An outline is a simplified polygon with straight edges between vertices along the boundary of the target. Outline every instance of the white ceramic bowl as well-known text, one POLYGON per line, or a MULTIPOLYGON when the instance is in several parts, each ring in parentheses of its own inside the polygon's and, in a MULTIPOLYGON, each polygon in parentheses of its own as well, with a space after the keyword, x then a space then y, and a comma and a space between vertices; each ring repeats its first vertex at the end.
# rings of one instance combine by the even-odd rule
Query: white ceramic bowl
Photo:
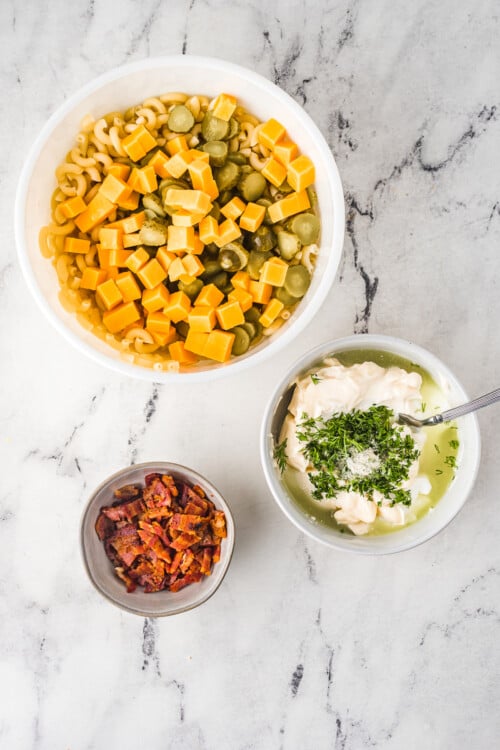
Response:
POLYGON ((81 549, 85 568, 92 583, 103 596, 117 606, 131 613, 146 617, 157 617, 179 614, 199 606, 210 598, 217 590, 222 582, 230 563, 234 546, 235 532, 233 519, 228 505, 215 487, 206 479, 191 469, 174 463, 162 462, 147 462, 125 468, 106 479, 91 495, 81 521, 81 549), (134 592, 128 593, 123 582, 116 576, 113 567, 95 530, 95 524, 102 506, 109 505, 114 501, 113 491, 130 483, 144 486, 144 477, 153 471, 171 475, 176 479, 200 486, 219 510, 223 510, 226 516, 227 536, 222 542, 220 561, 213 566, 211 575, 205 576, 201 582, 192 584, 177 592, 162 591, 146 594, 140 586, 134 592))
POLYGON ((261 459, 268 485, 276 502, 288 518, 302 531, 314 539, 338 550, 367 554, 386 554, 406 550, 425 542, 447 526, 464 504, 474 484, 480 461, 480 438, 477 420, 473 413, 458 420, 458 436, 460 444, 455 478, 442 498, 428 514, 411 525, 385 535, 373 536, 354 536, 319 524, 305 514, 291 498, 281 480, 272 455, 291 396, 291 387, 296 379, 324 360, 328 356, 339 352, 353 350, 374 350, 395 354, 419 365, 428 372, 448 399, 451 407, 469 400, 463 388, 455 377, 441 361, 428 351, 409 342, 388 336, 366 334, 347 337, 322 344, 307 354, 296 363, 277 387, 266 410, 261 431, 261 459))
POLYGON ((26 159, 17 190, 15 216, 16 238, 20 262, 29 287, 42 310, 59 332, 80 351, 101 364, 126 374, 155 382, 170 382, 174 380, 206 381, 223 374, 236 373, 262 361, 285 346, 311 321, 323 302, 335 277, 341 255, 344 233, 344 207, 342 186, 334 159, 324 138, 312 120, 300 106, 282 90, 263 77, 242 67, 217 59, 189 56, 173 56, 147 59, 115 69, 97 78, 69 98, 52 116, 42 130, 26 159), (321 243, 316 270, 308 292, 288 322, 270 338, 264 340, 246 354, 225 364, 199 365, 181 373, 160 372, 128 363, 120 358, 120 354, 80 326, 75 317, 64 310, 58 300, 58 280, 51 262, 41 256, 38 240, 39 229, 50 221, 50 198, 56 186, 54 171, 72 146, 83 117, 89 113, 97 117, 113 110, 123 110, 149 97, 169 90, 177 90, 214 96, 222 91, 234 94, 250 112, 263 120, 274 117, 284 123, 290 136, 313 161, 316 168, 316 185, 322 224, 321 243))

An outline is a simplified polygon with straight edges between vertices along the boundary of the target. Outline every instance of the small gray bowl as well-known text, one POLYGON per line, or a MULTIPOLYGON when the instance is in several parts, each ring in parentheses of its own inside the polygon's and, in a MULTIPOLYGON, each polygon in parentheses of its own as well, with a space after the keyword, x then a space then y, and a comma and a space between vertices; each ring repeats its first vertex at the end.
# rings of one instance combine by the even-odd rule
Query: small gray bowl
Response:
POLYGON ((139 464, 122 469, 105 480, 91 495, 81 521, 81 547, 84 565, 91 582, 94 586, 108 601, 129 612, 144 617, 160 617, 178 614, 197 607, 209 599, 219 587, 229 566, 233 551, 235 534, 234 523, 231 512, 226 502, 217 490, 208 480, 191 469, 178 464, 158 461, 139 464), (202 581, 190 585, 178 592, 164 591, 146 594, 139 586, 133 593, 128 593, 123 583, 117 576, 94 527, 101 507, 112 503, 114 490, 128 484, 144 484, 145 475, 152 472, 158 472, 171 475, 177 480, 199 485, 218 509, 223 510, 226 516, 227 537, 222 540, 220 561, 214 565, 210 576, 205 576, 202 581))

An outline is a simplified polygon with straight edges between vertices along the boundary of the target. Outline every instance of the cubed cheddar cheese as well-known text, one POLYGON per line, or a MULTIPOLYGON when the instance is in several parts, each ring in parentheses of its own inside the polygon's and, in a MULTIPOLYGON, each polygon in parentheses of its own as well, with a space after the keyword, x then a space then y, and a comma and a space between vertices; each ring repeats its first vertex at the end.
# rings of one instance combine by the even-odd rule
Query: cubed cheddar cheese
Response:
POLYGON ((137 274, 140 269, 149 261, 150 257, 148 253, 145 249, 141 247, 136 250, 127 260, 125 265, 133 272, 137 274))
POLYGON ((210 106, 211 111, 214 116, 227 122, 230 120, 237 106, 237 101, 235 97, 229 94, 221 93, 213 101, 210 106))
POLYGON ((181 151, 172 156, 166 164, 165 167, 170 176, 174 177, 175 179, 179 179, 186 171, 188 167, 190 162, 188 156, 186 159, 187 151, 181 151))
POLYGON ((182 258, 182 262, 185 270, 185 273, 195 278, 203 273, 204 269, 204 265, 195 254, 187 254, 182 258))
POLYGON ((262 169, 261 174, 276 187, 279 187, 284 181, 287 175, 287 170, 277 159, 270 157, 262 169))
POLYGON ((212 206, 210 198, 207 194, 200 190, 168 188, 166 192, 165 203, 175 209, 178 209, 193 213, 204 214, 208 213, 212 206))
POLYGON ((128 259, 134 252, 123 249, 110 249, 108 259, 110 266, 121 267, 125 267, 128 259))
POLYGON ((254 232, 260 227, 265 217, 266 207, 259 204, 250 202, 247 205, 244 212, 240 218, 239 224, 241 228, 247 231, 254 232))
POLYGON ((186 350, 202 357, 204 356, 204 352, 208 339, 209 334, 207 333, 194 331, 190 329, 186 337, 185 344, 186 350))
POLYGON ((79 230, 84 233, 90 231, 100 224, 114 212, 116 207, 114 203, 101 194, 97 193, 88 204, 86 209, 75 218, 75 223, 79 230))
POLYGON ((168 305, 170 296, 168 291, 164 284, 159 284, 158 286, 152 289, 145 289, 142 295, 142 306, 149 312, 155 312, 166 307, 168 305))
POLYGON ((123 249, 123 230, 118 227, 111 228, 107 227, 102 227, 99 231, 99 242, 102 248, 113 250, 123 249))
POLYGON ((194 227, 176 227, 169 224, 167 231, 167 248, 170 253, 184 253, 193 252, 195 243, 194 241, 195 235, 194 227))
MULTIPOLYGON (((109 266, 107 270, 106 279, 111 279, 114 281, 116 280, 120 272, 118 268, 118 267, 113 266, 109 266)), ((110 251, 110 255, 111 253, 113 251, 110 251)))
POLYGON ((288 264, 280 259, 276 257, 275 259, 264 262, 260 271, 260 282, 276 287, 280 287, 283 286, 288 268, 288 264))
POLYGON ((286 132, 286 131, 283 125, 273 118, 271 118, 258 130, 258 141, 265 147, 272 150, 277 143, 282 139, 286 132))
POLYGON ((176 257, 172 262, 169 267, 168 272, 168 277, 170 282, 175 282, 179 280, 182 276, 186 274, 186 271, 182 262, 182 258, 176 257))
POLYGON ((136 302, 127 302, 103 314, 103 322, 107 329, 112 333, 116 333, 131 324, 140 319, 141 315, 140 310, 136 302))
POLYGON ((205 245, 208 244, 215 243, 218 238, 218 225, 216 219, 212 216, 207 216, 201 220, 199 224, 199 236, 201 240, 205 245))
POLYGON ((282 302, 275 298, 272 298, 266 306, 262 314, 259 318, 259 322, 266 328, 270 326, 276 319, 283 309, 284 305, 282 302))
POLYGON ((298 153, 298 148, 295 143, 287 139, 283 139, 274 145, 273 150, 273 156, 286 167, 291 161, 297 157, 298 153))
POLYGON ((123 234, 123 243, 124 249, 133 248, 131 247, 136 247, 141 244, 141 239, 139 233, 132 234, 123 234))
POLYGON ((90 249, 90 240, 80 239, 72 237, 66 236, 64 243, 64 252, 68 253, 77 254, 87 254, 90 249))
POLYGON ((208 337, 204 348, 204 352, 203 356, 207 358, 222 362, 228 361, 231 355, 231 351, 235 337, 233 333, 227 331, 215 330, 208 334, 208 337))
POLYGON ((222 301, 225 295, 213 284, 208 284, 203 287, 194 302, 194 306, 204 306, 216 308, 222 301))
POLYGON ((124 181, 128 179, 130 172, 130 166, 116 162, 107 167, 105 171, 109 174, 114 176, 124 181))
POLYGON ((183 292, 179 291, 171 294, 168 305, 163 309, 165 314, 174 324, 179 322, 182 320, 186 320, 191 309, 191 302, 188 296, 183 292))
POLYGON ((251 280, 249 286, 249 291, 253 298, 255 303, 260 304, 267 304, 271 298, 273 287, 269 284, 259 281, 251 280))
POLYGON ((241 236, 241 231, 238 225, 231 219, 227 219, 219 225, 217 238, 214 243, 220 248, 241 236))
POLYGON ((169 177, 169 173, 166 167, 170 158, 160 149, 156 151, 147 164, 152 167, 158 176, 163 179, 169 177))
POLYGON ((104 248, 99 244, 97 246, 97 252, 98 256, 99 266, 104 269, 108 269, 110 266, 110 256, 111 250, 104 248))
POLYGON ((220 327, 224 330, 230 329, 245 322, 243 312, 239 304, 236 300, 232 300, 221 305, 216 308, 216 314, 220 327))
POLYGON ((186 139, 185 135, 177 135, 168 141, 166 145, 167 150, 171 157, 178 153, 184 151, 188 151, 189 149, 186 139))
POLYGON ((269 217, 272 223, 275 223, 295 214, 304 211, 311 206, 306 190, 299 192, 295 192, 291 194, 271 205, 267 209, 269 217))
POLYGON ((215 309, 213 307, 203 306, 196 306, 191 309, 187 319, 191 331, 196 332, 208 333, 215 327, 216 319, 215 309))
POLYGON ((83 272, 80 284, 80 288, 96 291, 98 285, 103 283, 106 279, 107 274, 106 269, 91 267, 86 267, 83 272))
POLYGON ((290 162, 287 169, 287 179, 292 188, 297 192, 303 191, 313 183, 315 179, 315 170, 314 165, 309 157, 302 155, 290 162))
POLYGON ((157 146, 156 140, 142 123, 121 141, 121 145, 129 157, 132 161, 140 161, 150 151, 157 146))
POLYGON ((198 358, 195 354, 188 350, 186 348, 185 342, 181 341, 177 341, 169 345, 169 352, 171 359, 185 365, 193 364, 197 362, 198 358))
POLYGON ((166 334, 160 333, 156 331, 149 331, 151 334, 155 342, 160 346, 166 346, 172 343, 176 340, 177 336, 176 330, 174 326, 170 326, 169 332, 166 334))
POLYGON ((157 332, 161 334, 169 334, 171 324, 170 319, 162 312, 156 311, 148 314, 146 322, 146 330, 157 332))
POLYGON ((238 271, 230 277, 231 284, 236 288, 240 288, 248 292, 250 281, 250 276, 248 272, 244 271, 238 271))
POLYGON ((139 193, 133 190, 127 197, 122 199, 117 203, 118 207, 128 211, 135 211, 139 204, 139 193))
POLYGON ((117 227, 121 228, 124 233, 129 234, 134 233, 139 231, 143 224, 145 219, 145 212, 141 211, 130 215, 125 218, 107 225, 111 227, 117 227))
POLYGON ((193 188, 207 193, 212 200, 219 196, 218 189, 213 177, 212 171, 210 165, 205 159, 199 158, 190 163, 188 168, 193 188))
POLYGON ((149 164, 138 170, 138 186, 135 188, 139 193, 146 194, 153 192, 157 189, 158 185, 156 173, 152 165, 149 164))
POLYGON ((130 271, 126 271, 119 274, 116 278, 115 282, 122 296, 124 302, 130 302, 141 298, 141 290, 134 276, 130 271))
POLYGON ((229 219, 235 220, 242 215, 245 210, 246 204, 238 197, 236 196, 227 203, 222 207, 221 212, 222 215, 229 219))
POLYGON ((124 198, 126 198, 132 191, 129 185, 120 178, 112 174, 108 174, 99 188, 98 193, 106 198, 113 203, 117 203, 124 198))
POLYGON ((148 289, 153 289, 160 284, 167 278, 167 274, 156 258, 153 258, 138 270, 137 275, 144 286, 148 289))
POLYGON ((236 287, 235 289, 228 294, 228 301, 236 301, 240 306, 243 312, 247 311, 252 307, 253 303, 253 296, 249 292, 244 289, 236 287))
POLYGON ((160 246, 157 252, 156 257, 158 261, 162 266, 166 272, 168 272, 170 265, 177 256, 171 252, 168 251, 167 246, 160 246))
POLYGON ((65 217, 69 219, 73 218, 84 211, 87 207, 87 205, 81 196, 75 196, 61 203, 59 207, 61 212, 65 217))
POLYGON ((185 211, 178 211, 171 216, 173 226, 186 227, 193 227, 197 224, 204 218, 204 214, 198 214, 192 213, 185 211))
POLYGON ((205 245, 204 244, 199 235, 195 231, 194 245, 193 250, 190 252, 194 255, 200 255, 203 253, 205 245))
POLYGON ((110 310, 120 304, 123 300, 122 294, 113 279, 109 279, 97 286, 96 293, 97 299, 106 310, 110 310))

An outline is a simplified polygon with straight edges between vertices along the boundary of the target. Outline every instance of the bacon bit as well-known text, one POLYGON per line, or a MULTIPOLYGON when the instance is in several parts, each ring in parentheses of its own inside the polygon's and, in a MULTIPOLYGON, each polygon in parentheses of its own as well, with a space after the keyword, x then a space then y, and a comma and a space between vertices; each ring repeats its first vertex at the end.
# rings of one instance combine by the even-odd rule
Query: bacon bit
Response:
POLYGON ((226 536, 225 514, 218 511, 199 486, 191 486, 182 481, 176 482, 171 476, 152 473, 145 476, 145 488, 127 485, 113 492, 118 502, 102 507, 95 525, 97 535, 104 544, 106 553, 113 564, 117 576, 125 583, 128 592, 133 592, 139 584, 148 593, 164 590, 177 591, 192 583, 201 581, 205 575, 210 575, 213 567, 220 559, 220 540, 226 536))

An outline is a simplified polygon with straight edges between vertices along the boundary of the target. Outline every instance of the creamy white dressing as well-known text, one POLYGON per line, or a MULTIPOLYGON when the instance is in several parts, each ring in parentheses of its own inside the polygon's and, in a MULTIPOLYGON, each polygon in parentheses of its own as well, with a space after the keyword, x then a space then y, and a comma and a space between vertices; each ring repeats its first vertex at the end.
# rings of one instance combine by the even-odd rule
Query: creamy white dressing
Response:
MULTIPOLYGON (((374 405, 385 405, 396 414, 402 412, 417 416, 421 412, 422 398, 421 394, 422 378, 417 372, 410 372, 395 366, 384 368, 370 361, 344 367, 336 358, 325 359, 322 367, 298 380, 281 430, 280 441, 287 440, 286 449, 288 464, 306 476, 312 468, 302 452, 303 444, 298 440, 296 432, 304 414, 314 418, 329 418, 333 413, 367 409, 374 405)), ((391 507, 389 499, 375 491, 372 499, 353 491, 339 491, 334 498, 326 498, 316 502, 324 508, 330 508, 337 523, 346 525, 355 535, 370 533, 377 516, 393 526, 403 526, 407 521, 408 515, 414 512, 413 506, 421 495, 428 495, 431 490, 431 483, 426 475, 420 473, 418 459, 411 464, 408 479, 400 485, 402 489, 410 490, 412 506, 397 504, 391 507)), ((366 476, 376 469, 381 459, 370 449, 356 454, 351 454, 345 461, 350 474, 366 476)), ((412 436, 416 447, 420 453, 426 440, 425 432, 404 427, 412 436)), ((310 491, 312 486, 307 479, 310 491)))

